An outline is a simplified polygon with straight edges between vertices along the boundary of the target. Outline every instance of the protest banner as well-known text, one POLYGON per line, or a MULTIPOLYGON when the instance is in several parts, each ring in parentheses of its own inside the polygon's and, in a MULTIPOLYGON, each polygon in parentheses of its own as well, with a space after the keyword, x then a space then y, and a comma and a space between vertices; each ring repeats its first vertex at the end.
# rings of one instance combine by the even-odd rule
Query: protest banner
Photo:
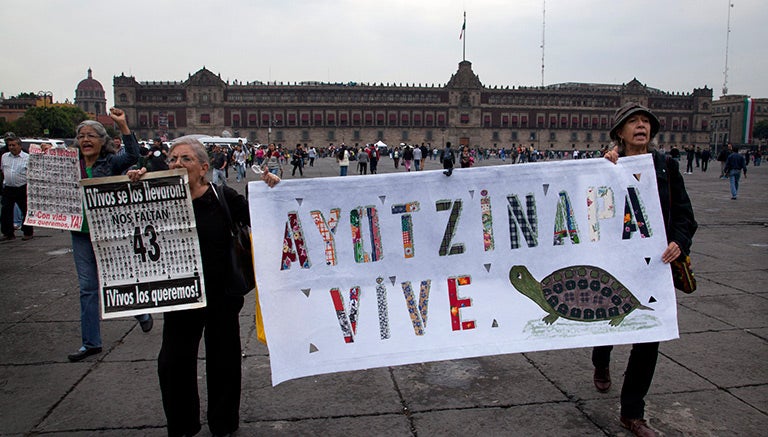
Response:
POLYGON ((51 148, 44 151, 39 144, 31 144, 29 148, 29 156, 27 172, 28 189, 27 194, 28 201, 27 212, 24 222, 26 225, 67 230, 80 230, 83 220, 82 193, 79 185, 80 177, 80 167, 77 148, 51 148))
POLYGON ((272 190, 262 183, 248 184, 259 297, 270 354, 273 385, 297 377, 348 370, 496 354, 677 339, 676 304, 669 266, 660 261, 667 244, 651 155, 622 158, 617 166, 604 159, 579 160, 460 169, 448 178, 440 171, 282 181, 272 190))
POLYGON ((81 180, 88 226, 98 265, 102 319, 203 307, 206 303, 202 266, 195 218, 188 186, 187 170, 172 170, 146 174, 139 182, 131 183, 127 176, 119 176, 81 180))

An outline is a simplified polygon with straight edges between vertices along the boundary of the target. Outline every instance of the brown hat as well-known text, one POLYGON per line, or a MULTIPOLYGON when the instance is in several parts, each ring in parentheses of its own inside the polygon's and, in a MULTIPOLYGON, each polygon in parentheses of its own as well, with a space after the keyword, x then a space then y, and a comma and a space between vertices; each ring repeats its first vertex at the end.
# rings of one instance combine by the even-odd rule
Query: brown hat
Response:
POLYGON ((610 132, 610 138, 614 140, 619 140, 617 132, 628 118, 634 114, 639 113, 645 113, 649 118, 651 126, 651 133, 650 137, 653 138, 658 132, 660 128, 660 123, 657 117, 647 108, 636 102, 628 102, 616 110, 614 114, 614 124, 610 132))

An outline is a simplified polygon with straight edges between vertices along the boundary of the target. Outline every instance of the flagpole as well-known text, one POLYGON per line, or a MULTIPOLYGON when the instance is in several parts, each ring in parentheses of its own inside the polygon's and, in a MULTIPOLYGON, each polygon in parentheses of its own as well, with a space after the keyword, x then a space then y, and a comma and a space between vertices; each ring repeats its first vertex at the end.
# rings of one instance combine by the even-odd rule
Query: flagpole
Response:
POLYGON ((464 11, 464 21, 462 29, 463 43, 463 51, 462 55, 463 57, 463 61, 466 61, 466 11, 464 11))

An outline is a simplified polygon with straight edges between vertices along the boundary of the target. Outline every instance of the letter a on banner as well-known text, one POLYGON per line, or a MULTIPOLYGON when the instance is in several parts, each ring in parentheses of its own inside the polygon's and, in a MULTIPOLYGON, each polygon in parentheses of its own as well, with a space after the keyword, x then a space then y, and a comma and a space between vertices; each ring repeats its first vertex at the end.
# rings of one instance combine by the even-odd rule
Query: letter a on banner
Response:
POLYGON ((306 269, 310 268, 311 264, 308 254, 304 239, 304 233, 297 212, 288 212, 288 219, 285 224, 285 228, 281 264, 281 270, 286 270, 291 268, 291 264, 298 259, 302 268, 306 269))

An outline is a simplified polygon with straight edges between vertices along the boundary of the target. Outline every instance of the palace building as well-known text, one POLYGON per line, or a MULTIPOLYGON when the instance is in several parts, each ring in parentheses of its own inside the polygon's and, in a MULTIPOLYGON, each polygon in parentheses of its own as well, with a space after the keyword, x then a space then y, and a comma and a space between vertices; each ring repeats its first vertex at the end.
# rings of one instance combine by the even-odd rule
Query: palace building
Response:
POLYGON ((652 88, 634 78, 625 84, 562 83, 540 87, 485 87, 468 62, 463 60, 445 85, 297 82, 299 83, 226 81, 204 67, 183 81, 165 82, 152 81, 140 82, 133 77, 122 74, 113 78, 115 105, 127 111, 130 127, 144 138, 166 135, 171 138, 189 134, 221 135, 225 131, 234 136, 246 137, 255 143, 275 142, 290 145, 305 143, 321 146, 331 143, 362 144, 381 140, 387 143, 428 143, 441 146, 448 140, 455 144, 490 147, 532 146, 540 150, 595 150, 610 143, 608 135, 615 109, 627 101, 638 101, 652 109, 663 124, 657 140, 666 147, 688 145, 709 146, 712 111, 712 89, 706 87, 686 92, 670 92, 652 88))

